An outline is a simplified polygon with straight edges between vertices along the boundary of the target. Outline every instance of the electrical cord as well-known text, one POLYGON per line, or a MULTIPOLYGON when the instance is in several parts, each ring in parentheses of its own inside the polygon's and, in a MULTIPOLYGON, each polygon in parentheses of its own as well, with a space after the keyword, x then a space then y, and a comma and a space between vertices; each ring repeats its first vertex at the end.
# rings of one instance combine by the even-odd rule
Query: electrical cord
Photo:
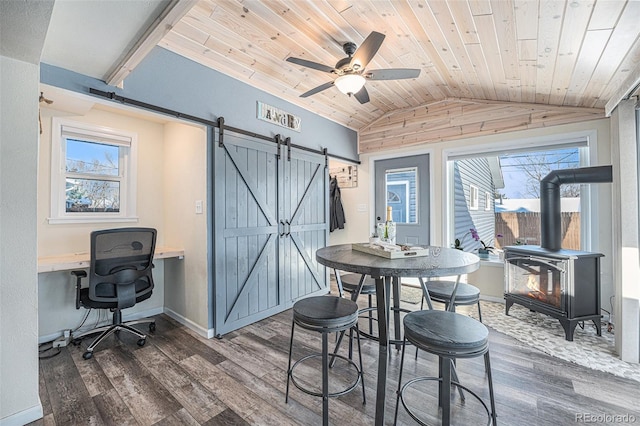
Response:
POLYGON ((40 344, 39 345, 39 359, 46 359, 51 358, 60 354, 61 350, 60 347, 54 348, 53 345, 53 341, 49 341, 51 342, 47 342, 40 344), (53 350, 53 349, 57 349, 57 351, 53 352, 49 352, 53 350))
MULTIPOLYGON (((46 359, 51 358, 60 354, 61 352, 61 347, 53 347, 54 340, 50 341, 39 344, 38 348, 39 350, 39 359, 46 359)), ((72 330, 71 329, 71 333, 75 332, 84 324, 88 317, 91 310, 90 308, 85 314, 85 315, 79 326, 72 330)))
POLYGON ((71 342, 75 344, 73 345, 78 345, 80 340, 82 340, 82 338, 78 338, 78 339, 73 338, 73 333, 77 331, 84 325, 88 318, 93 308, 88 308, 85 313, 83 318, 79 325, 70 331, 71 338, 71 342))
POLYGON ((92 310, 92 308, 89 308, 86 312, 82 321, 81 322, 75 329, 71 330, 71 334, 72 333, 80 329, 84 324, 88 318, 92 310))
POLYGON ((614 321, 613 314, 614 310, 613 301, 615 297, 615 295, 611 295, 610 298, 611 313, 609 315, 609 319, 607 325, 607 331, 609 332, 613 332, 614 326, 614 321))
POLYGON ((612 299, 616 296, 611 296, 610 299, 611 311, 609 311, 601 307, 601 311, 607 314, 607 319, 605 320, 603 315, 603 319, 600 324, 607 326, 607 331, 611 333, 613 331, 614 325, 612 321, 613 304, 612 299))

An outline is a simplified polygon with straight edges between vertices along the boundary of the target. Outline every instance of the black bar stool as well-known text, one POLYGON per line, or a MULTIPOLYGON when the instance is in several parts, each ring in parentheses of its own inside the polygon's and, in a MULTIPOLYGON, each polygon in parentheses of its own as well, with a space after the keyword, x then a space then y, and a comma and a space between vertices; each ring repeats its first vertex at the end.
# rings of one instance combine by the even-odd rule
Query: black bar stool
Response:
MULTIPOLYGON (((451 296, 456 283, 455 281, 435 280, 429 280, 426 284, 431 300, 434 301, 445 304, 445 310, 449 310, 449 305, 451 300, 451 296)), ((479 321, 482 322, 482 317, 480 303, 480 291, 477 287, 467 283, 459 282, 456 293, 454 307, 453 311, 455 311, 455 306, 464 306, 477 304, 478 309, 479 321)), ((424 297, 421 302, 421 310, 424 306, 424 297)))
POLYGON ((362 382, 363 404, 366 404, 361 348, 357 322, 358 318, 358 305, 353 301, 333 296, 316 296, 300 300, 293 305, 293 318, 289 354, 285 402, 288 403, 289 387, 290 381, 300 390, 310 395, 323 397, 323 425, 328 425, 328 398, 343 395, 355 389, 362 382), (308 330, 322 333, 322 352, 308 355, 298 360, 292 365, 292 355, 294 331, 296 325, 308 330), (359 357, 359 366, 349 358, 335 353, 330 355, 328 349, 328 333, 340 332, 354 328, 357 341, 359 357), (313 357, 321 357, 322 365, 322 392, 318 392, 308 389, 297 382, 293 373, 297 365, 313 357), (329 357, 333 359, 340 358, 348 362, 357 371, 357 376, 354 382, 342 391, 329 393, 329 357))
POLYGON ((397 421, 399 403, 401 402, 408 414, 421 425, 427 425, 418 418, 406 404, 403 395, 407 388, 418 381, 433 380, 439 382, 439 405, 442 409, 442 425, 450 426, 451 385, 455 386, 466 391, 481 403, 488 415, 488 425, 496 425, 496 416, 494 395, 490 364, 488 341, 488 329, 480 322, 470 317, 452 312, 447 311, 426 310, 410 313, 404 317, 404 338, 421 350, 437 355, 439 359, 439 377, 417 377, 402 385, 402 377, 406 344, 403 348, 398 384, 394 425, 397 421), (478 395, 456 381, 452 381, 452 364, 458 358, 469 358, 483 356, 488 380, 491 410, 478 395))
MULTIPOLYGON (((431 301, 436 301, 445 305, 445 311, 450 311, 455 312, 455 306, 464 306, 477 304, 479 320, 482 323, 482 318, 480 302, 480 290, 476 287, 470 284, 459 282, 456 290, 455 299, 455 303, 450 310, 450 304, 453 291, 456 285, 456 281, 436 280, 427 280, 425 284, 424 278, 419 278, 421 286, 427 288, 431 301)), ((424 296, 421 301, 421 310, 424 309, 424 296)), ((416 348, 415 358, 417 359, 418 355, 418 348, 416 348)), ((434 309, 430 305, 428 309, 434 309)))
MULTIPOLYGON (((350 300, 356 302, 360 295, 368 295, 368 304, 367 308, 359 309, 358 317, 368 319, 368 333, 364 332, 360 330, 360 334, 366 337, 372 336, 373 332, 373 322, 377 320, 372 313, 377 310, 372 301, 372 296, 376 293, 375 280, 369 276, 360 274, 348 273, 344 274, 337 270, 334 270, 339 296, 343 297, 345 292, 350 294, 350 300)), ((352 359, 353 337, 353 327, 349 332, 349 358, 352 359)), ((339 335, 334 352, 337 353, 344 336, 344 331, 339 335)), ((330 367, 335 363, 335 358, 333 358, 330 367)))
POLYGON ((339 293, 342 298, 344 292, 349 293, 352 301, 357 302, 358 297, 361 295, 366 295, 368 299, 368 304, 366 308, 360 309, 359 315, 367 314, 369 329, 368 335, 373 333, 373 321, 378 320, 373 316, 373 312, 377 309, 373 305, 372 296, 376 294, 375 280, 372 277, 365 275, 350 273, 342 273, 338 270, 334 270, 339 293))

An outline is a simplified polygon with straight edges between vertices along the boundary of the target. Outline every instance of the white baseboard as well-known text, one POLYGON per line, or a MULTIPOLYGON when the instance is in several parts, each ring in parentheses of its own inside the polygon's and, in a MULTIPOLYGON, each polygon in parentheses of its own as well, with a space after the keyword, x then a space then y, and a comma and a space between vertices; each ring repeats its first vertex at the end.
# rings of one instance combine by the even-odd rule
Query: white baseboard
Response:
POLYGON ((165 307, 164 309, 164 313, 189 328, 203 337, 210 339, 214 337, 214 329, 208 329, 204 328, 190 320, 170 309, 165 307))
POLYGON ((39 419, 43 418, 43 409, 40 400, 37 405, 30 408, 8 416, 0 419, 0 426, 21 426, 32 422, 39 419))
POLYGON ((482 295, 481 293, 480 298, 482 300, 499 303, 501 304, 505 304, 505 302, 504 298, 494 297, 495 296, 482 295))
POLYGON ((163 307, 156 307, 156 308, 124 315, 125 311, 123 311, 123 320, 124 322, 129 321, 150 317, 164 313, 163 307))
MULTIPOLYGON (((127 311, 123 311, 123 321, 130 321, 148 317, 150 317, 164 313, 163 307, 158 307, 146 310, 129 314, 125 314, 127 311)), ((38 337, 38 343, 40 344, 53 341, 59 337, 63 336, 63 331, 58 332, 38 337)), ((99 326, 103 325, 107 325, 111 323, 111 319, 110 319, 99 324, 99 326)), ((78 331, 88 330, 88 327, 85 327, 78 331)))
POLYGON ((63 336, 63 332, 61 331, 62 332, 58 332, 38 337, 38 344, 40 344, 50 342, 58 338, 59 337, 63 336))

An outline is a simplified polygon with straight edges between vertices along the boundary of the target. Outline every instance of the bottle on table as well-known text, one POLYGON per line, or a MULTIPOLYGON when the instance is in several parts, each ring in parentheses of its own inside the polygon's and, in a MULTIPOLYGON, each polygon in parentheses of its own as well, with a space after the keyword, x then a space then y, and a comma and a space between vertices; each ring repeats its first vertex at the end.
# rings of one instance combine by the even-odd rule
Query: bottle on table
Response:
POLYGON ((387 206, 387 211, 386 220, 384 226, 384 239, 388 242, 395 244, 396 236, 396 225, 393 221, 392 214, 392 206, 387 206))

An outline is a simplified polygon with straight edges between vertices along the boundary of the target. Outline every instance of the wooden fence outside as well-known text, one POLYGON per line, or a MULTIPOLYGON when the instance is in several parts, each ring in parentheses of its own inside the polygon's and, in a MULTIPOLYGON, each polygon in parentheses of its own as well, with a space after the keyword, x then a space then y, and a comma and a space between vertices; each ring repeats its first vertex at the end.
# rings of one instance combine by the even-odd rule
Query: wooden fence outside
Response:
MULTIPOLYGON (((521 244, 540 245, 540 212, 527 212, 521 213, 511 212, 495 213, 495 231, 496 235, 502 235, 502 238, 496 238, 493 245, 497 248, 518 244, 518 240, 521 244)), ((561 213, 562 225, 562 233, 563 237, 561 247, 567 249, 580 250, 580 212, 567 212, 561 213)))

